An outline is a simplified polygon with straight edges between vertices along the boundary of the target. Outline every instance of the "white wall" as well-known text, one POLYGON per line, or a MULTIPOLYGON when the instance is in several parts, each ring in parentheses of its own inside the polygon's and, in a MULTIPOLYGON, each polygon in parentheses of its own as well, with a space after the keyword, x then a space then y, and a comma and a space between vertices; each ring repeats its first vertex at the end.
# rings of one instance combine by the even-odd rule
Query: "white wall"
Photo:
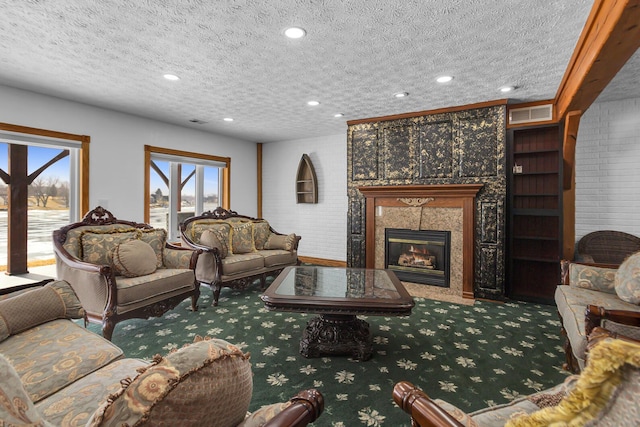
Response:
POLYGON ((600 230, 612 230, 621 231, 640 236, 640 97, 618 101, 594 103, 581 118, 576 147, 576 241, 589 232, 600 230))
POLYGON ((89 202, 91 209, 101 202, 118 218, 143 222, 144 216, 144 145, 169 148, 231 158, 231 209, 250 216, 257 216, 257 199, 256 144, 224 136, 209 133, 73 102, 0 85, 0 122, 17 125, 90 136, 90 175, 89 202))
POLYGON ((302 236, 299 247, 299 255, 338 261, 346 261, 347 212, 348 202, 347 194, 346 129, 345 134, 264 144, 263 149, 263 217, 268 220, 275 230, 282 233, 295 233, 302 236), (295 185, 297 169, 301 156, 305 153, 309 155, 317 175, 319 196, 317 204, 296 204, 295 185))

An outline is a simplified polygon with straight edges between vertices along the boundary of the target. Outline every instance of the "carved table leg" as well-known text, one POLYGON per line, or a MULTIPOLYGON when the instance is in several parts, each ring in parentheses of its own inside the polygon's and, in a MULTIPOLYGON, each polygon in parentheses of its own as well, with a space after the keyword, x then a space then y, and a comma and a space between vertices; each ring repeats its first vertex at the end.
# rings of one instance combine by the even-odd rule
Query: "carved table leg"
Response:
POLYGON ((323 355, 351 355, 355 360, 365 361, 371 359, 373 352, 373 345, 368 323, 358 318, 354 315, 323 315, 309 320, 303 333, 300 345, 300 353, 307 358, 319 357, 323 355))

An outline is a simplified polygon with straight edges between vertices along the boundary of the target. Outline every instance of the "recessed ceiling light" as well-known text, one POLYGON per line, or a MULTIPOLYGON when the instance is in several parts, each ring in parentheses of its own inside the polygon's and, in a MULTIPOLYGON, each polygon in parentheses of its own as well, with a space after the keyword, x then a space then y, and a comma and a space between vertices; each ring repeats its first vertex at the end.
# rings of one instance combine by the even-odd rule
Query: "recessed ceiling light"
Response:
POLYGON ((505 86, 500 88, 500 91, 504 93, 509 92, 515 90, 515 87, 513 86, 505 86))
POLYGON ((306 103, 310 106, 317 106, 321 103, 318 101, 309 101, 306 103))
POLYGON ((293 39, 298 39, 303 37, 306 35, 306 31, 303 29, 299 27, 291 27, 286 29, 285 29, 284 33, 286 37, 293 39))
POLYGON ((177 81, 181 79, 176 75, 172 74, 171 74, 164 74, 163 77, 168 80, 173 81, 177 81))
POLYGON ((227 122, 231 122, 235 120, 234 119, 229 117, 225 117, 227 118, 222 119, 227 122))
POLYGON ((343 117, 345 115, 342 113, 338 113, 334 114, 334 117, 339 118, 339 117, 343 117))
POLYGON ((452 76, 448 76, 444 75, 446 76, 441 76, 436 78, 436 81, 439 83, 445 83, 449 82, 454 79, 453 78, 452 76))
POLYGON ((399 98, 403 98, 408 96, 410 94, 407 92, 399 92, 394 94, 394 97, 399 98))

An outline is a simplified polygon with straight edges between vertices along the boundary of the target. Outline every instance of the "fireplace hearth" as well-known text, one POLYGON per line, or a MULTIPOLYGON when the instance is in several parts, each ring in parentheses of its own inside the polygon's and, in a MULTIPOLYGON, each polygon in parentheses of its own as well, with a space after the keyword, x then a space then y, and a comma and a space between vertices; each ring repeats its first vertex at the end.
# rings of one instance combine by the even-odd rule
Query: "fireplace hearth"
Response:
POLYGON ((448 288, 450 279, 450 249, 451 233, 447 231, 420 230, 385 228, 385 268, 392 270, 401 281, 430 285, 448 288))

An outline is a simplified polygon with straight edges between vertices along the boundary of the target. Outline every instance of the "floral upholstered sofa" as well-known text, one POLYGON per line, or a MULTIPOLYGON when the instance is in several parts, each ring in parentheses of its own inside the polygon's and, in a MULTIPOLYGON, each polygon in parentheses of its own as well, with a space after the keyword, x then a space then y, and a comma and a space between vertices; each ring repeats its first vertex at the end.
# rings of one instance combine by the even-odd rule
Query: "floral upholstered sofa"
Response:
POLYGON ((575 373, 583 369, 585 365, 585 350, 587 346, 587 336, 594 327, 599 326, 640 340, 640 251, 629 257, 619 266, 583 263, 561 260, 562 285, 557 286, 554 298, 562 324, 561 334, 565 337, 566 368, 575 373))
POLYGON ((198 258, 196 269, 196 280, 212 287, 214 294, 214 305, 218 305, 220 291, 223 286, 239 289, 244 289, 259 278, 264 289, 266 276, 276 276, 287 266, 298 265, 297 250, 301 237, 294 234, 282 234, 275 231, 266 220, 248 217, 222 208, 218 208, 213 211, 206 212, 201 215, 189 218, 179 225, 184 246, 204 251, 198 258))
POLYGON ((122 350, 101 336, 89 331, 70 319, 83 319, 85 313, 71 286, 65 281, 59 280, 16 289, 0 290, 0 425, 61 426, 155 426, 159 425, 192 426, 260 426, 270 422, 280 426, 304 426, 313 421, 321 414, 324 405, 322 395, 313 389, 303 391, 289 401, 266 406, 251 414, 247 412, 252 393, 252 377, 249 355, 224 340, 202 338, 164 357, 156 356, 152 362, 124 357, 122 350))

